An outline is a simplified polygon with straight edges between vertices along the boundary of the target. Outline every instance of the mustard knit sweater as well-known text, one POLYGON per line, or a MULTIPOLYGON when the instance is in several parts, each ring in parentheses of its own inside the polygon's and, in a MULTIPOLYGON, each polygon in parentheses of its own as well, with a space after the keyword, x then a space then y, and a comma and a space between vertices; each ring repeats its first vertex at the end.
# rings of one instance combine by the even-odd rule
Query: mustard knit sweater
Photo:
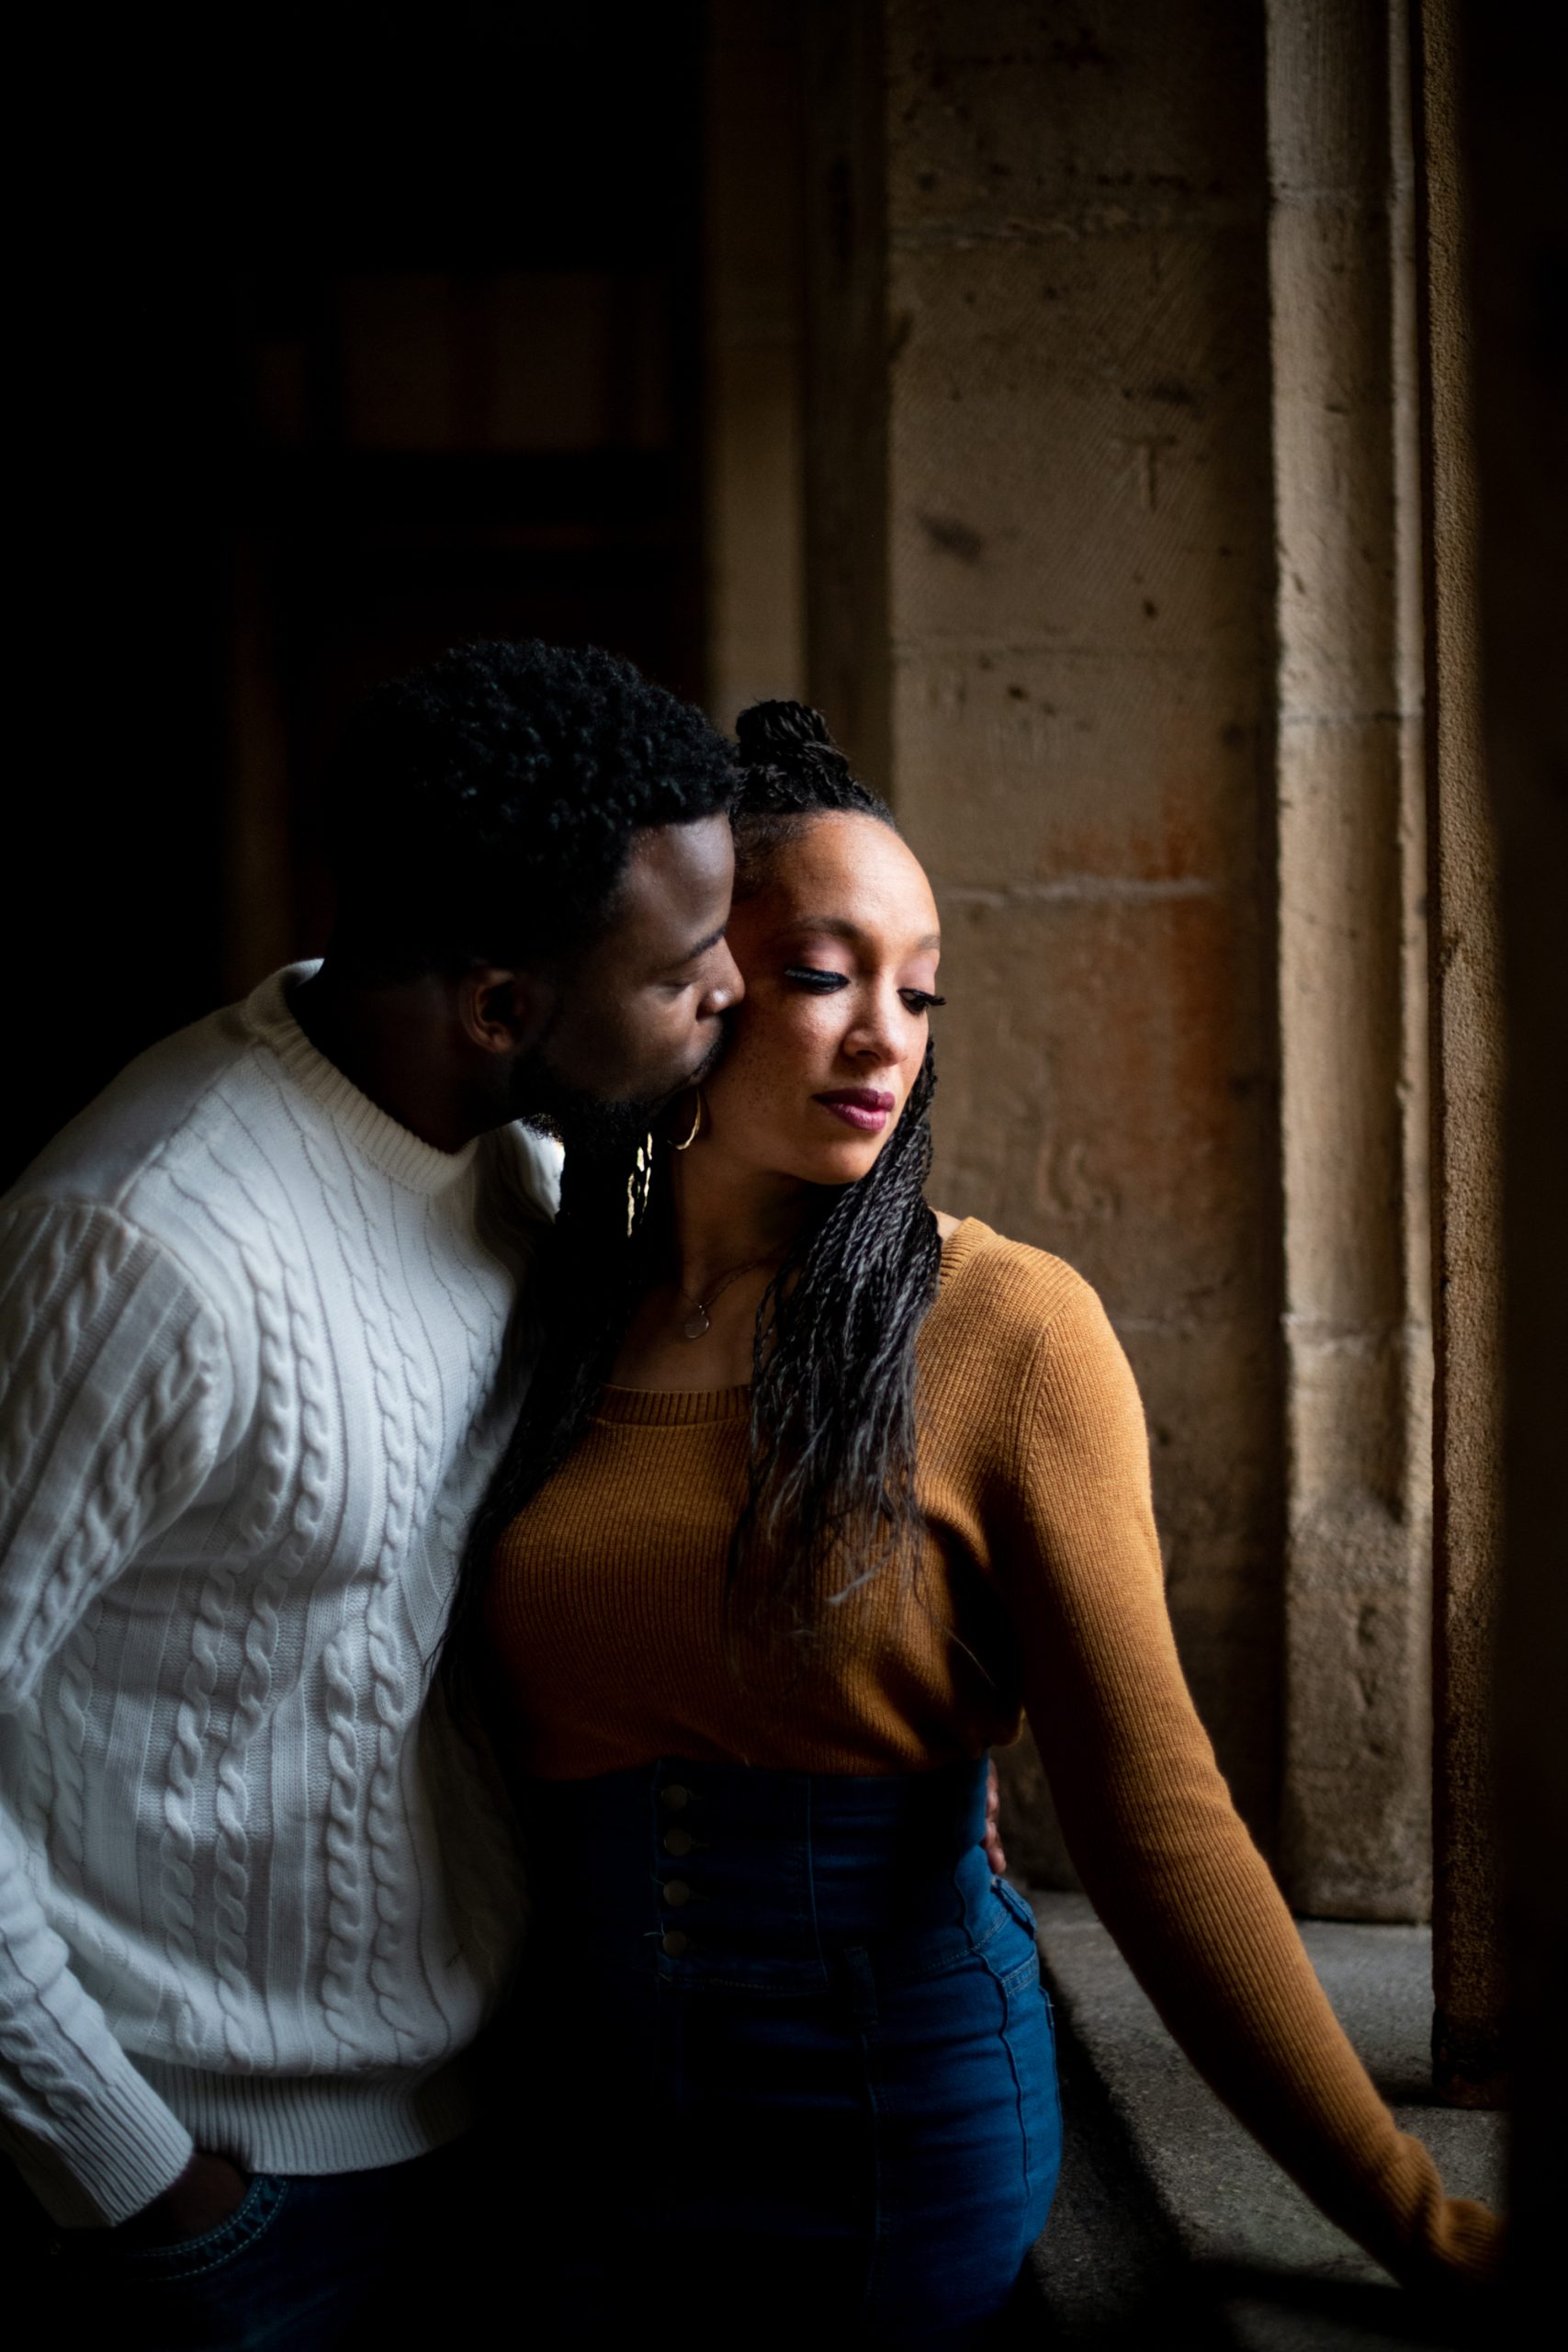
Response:
POLYGON ((824 1634, 804 1668, 737 1673, 724 1635, 726 1557, 746 1485, 749 1393, 606 1390, 584 1440, 498 1545, 487 1617, 523 1770, 549 1778, 584 1778, 674 1755, 799 1771, 854 1774, 925 1770, 1015 1737, 1026 1706, 1076 1865, 1105 1923, 1172 2032, 1220 2097, 1324 2210, 1397 2274, 1414 2281, 1488 2275, 1497 2260, 1500 2226, 1482 2206, 1446 2198, 1429 2154, 1396 2127, 1332 2013, 1271 1876, 1236 1814, 1186 1687, 1172 1638, 1152 1510, 1145 1426, 1131 1371, 1094 1292, 1064 1263, 967 1219, 944 1245, 941 1288, 919 1339, 921 1501, 929 1536, 917 1580, 877 1576, 823 1612, 824 1634))

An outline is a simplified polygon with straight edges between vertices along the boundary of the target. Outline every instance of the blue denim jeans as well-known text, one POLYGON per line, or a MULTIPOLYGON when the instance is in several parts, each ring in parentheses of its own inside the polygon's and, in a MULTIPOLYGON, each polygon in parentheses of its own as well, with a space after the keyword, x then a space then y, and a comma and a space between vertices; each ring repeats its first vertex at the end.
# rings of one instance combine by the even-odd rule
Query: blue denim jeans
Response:
POLYGON ((844 1778, 751 1770, 675 1759, 584 1783, 533 1783, 524 1794, 534 1901, 532 1958, 517 2016, 525 2075, 517 2091, 536 2144, 553 2154, 552 2189, 535 2203, 551 2342, 666 2324, 684 2340, 727 2341, 765 2316, 773 2337, 863 2346, 957 2346, 975 2342, 1006 2304, 1029 2248, 1044 2226, 1062 2153, 1053 2035, 1028 1905, 990 1873, 983 1850, 984 1764, 913 1776, 844 1778))
POLYGON ((214 2231, 173 2244, 145 2243, 134 2232, 69 2232, 56 2239, 55 2265, 66 2265, 65 2301, 77 2303, 77 2317, 105 2342, 157 2352, 310 2352, 407 2340, 397 2329, 421 2330, 420 2300, 439 2290, 441 2323, 450 2328, 455 2271, 462 2267, 454 2227, 467 2211, 468 2148, 463 2144, 378 2170, 330 2176, 254 2176, 238 2210, 214 2231))

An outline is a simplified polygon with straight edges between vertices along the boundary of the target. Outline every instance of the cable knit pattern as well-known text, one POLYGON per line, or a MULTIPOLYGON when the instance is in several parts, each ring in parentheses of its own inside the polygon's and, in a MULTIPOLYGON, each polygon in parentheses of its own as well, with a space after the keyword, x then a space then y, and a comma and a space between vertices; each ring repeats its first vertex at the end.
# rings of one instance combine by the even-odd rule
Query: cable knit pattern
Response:
MULTIPOLYGON (((402 1742, 413 1720, 397 1633, 391 1622, 392 1591, 412 1528, 420 1524, 419 1454, 428 1419, 418 1358, 406 1342, 374 1215, 363 1197, 346 1153, 340 1173, 332 1151, 303 1129, 300 1139, 335 1225, 355 1304, 364 1322, 384 1468, 386 1505, 365 1615, 373 1760, 364 1811, 374 1917, 368 1973, 375 1996, 400 2051, 408 2028, 398 2009, 401 1990, 398 1969, 404 1893, 400 1888, 396 1788, 402 1742)), ((334 1792, 334 1813, 358 1815, 356 1743, 342 1750, 343 1786, 334 1792)), ((338 1970, 329 1998, 340 2012, 352 2007, 347 1986, 360 1936, 349 1940, 340 1929, 334 1946, 352 1965, 338 1970)), ((344 1913, 343 1924, 361 1930, 367 1922, 357 1898, 344 1913)))
POLYGON ((520 1279, 554 1197, 554 1153, 516 1129, 446 1156, 399 1127, 315 1053, 288 1010, 299 968, 144 1056, 41 1156, 0 1211, 0 2138, 61 2222, 119 2221, 168 2186, 197 2137, 259 2170, 330 2172, 410 2157, 463 2128, 468 2095, 460 2062, 512 1961, 521 1913, 513 1857, 478 1759, 423 1713, 464 1531, 518 1400, 526 1349, 509 1341, 520 1279), (472 1918, 455 1912, 455 1888, 480 1897, 472 1918))
POLYGON ((287 1221, 266 1226, 263 1208, 247 1182, 243 1155, 226 1150, 209 1137, 208 1150, 220 1180, 199 1204, 232 1244, 244 1271, 254 1309, 261 1377, 248 1534, 267 1559, 254 1588, 232 1723, 217 1767, 215 1922, 220 1999, 224 2012, 226 2056, 237 2072, 269 2064, 272 2052, 252 2050, 247 2041, 246 1971, 251 1923, 247 1758, 251 1742, 265 1723, 287 1585, 303 1564, 321 1524, 331 1476, 327 1453, 326 1374, 295 1238, 287 1221), (276 1244, 275 1260, 257 1249, 251 1235, 259 1224, 276 1244), (299 1461, 290 1497, 290 1433, 298 1435, 299 1461))

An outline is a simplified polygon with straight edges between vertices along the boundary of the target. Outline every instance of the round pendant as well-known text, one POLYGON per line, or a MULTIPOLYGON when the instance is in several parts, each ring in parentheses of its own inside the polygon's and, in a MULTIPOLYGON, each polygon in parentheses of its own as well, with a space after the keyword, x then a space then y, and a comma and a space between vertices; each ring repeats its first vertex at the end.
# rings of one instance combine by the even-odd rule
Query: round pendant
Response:
POLYGON ((694 1312, 685 1319, 682 1328, 684 1337, 690 1340, 696 1340, 705 1335, 711 1328, 710 1320, 704 1306, 698 1306, 694 1312))

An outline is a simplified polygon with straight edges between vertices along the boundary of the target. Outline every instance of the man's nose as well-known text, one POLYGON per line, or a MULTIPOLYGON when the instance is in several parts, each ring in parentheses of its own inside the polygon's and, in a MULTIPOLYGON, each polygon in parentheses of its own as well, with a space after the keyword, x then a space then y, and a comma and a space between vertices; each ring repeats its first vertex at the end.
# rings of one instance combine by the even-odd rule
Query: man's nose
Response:
POLYGON ((713 1018, 728 1010, 745 995, 745 983, 726 942, 721 941, 716 951, 716 970, 700 1001, 699 1018, 713 1018))

